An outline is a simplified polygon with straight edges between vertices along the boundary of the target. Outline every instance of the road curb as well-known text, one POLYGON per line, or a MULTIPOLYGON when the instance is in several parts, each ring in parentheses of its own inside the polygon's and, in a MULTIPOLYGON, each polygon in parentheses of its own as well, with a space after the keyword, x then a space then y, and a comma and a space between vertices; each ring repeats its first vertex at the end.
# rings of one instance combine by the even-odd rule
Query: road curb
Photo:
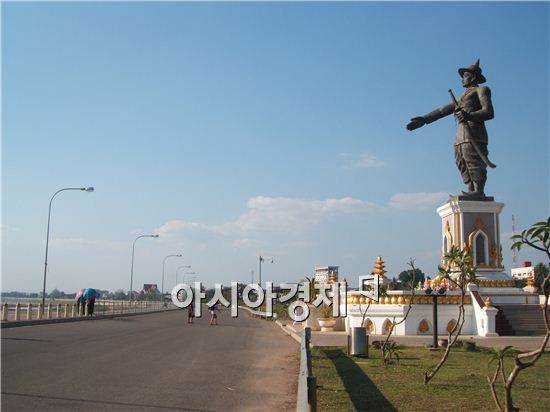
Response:
POLYGON ((178 310, 179 308, 174 309, 168 309, 161 311, 142 312, 132 313, 126 313, 107 315, 88 316, 88 317, 83 316, 81 317, 63 318, 49 319, 16 321, 2 322, 0 325, 0 329, 28 326, 62 323, 86 321, 91 321, 133 316, 154 314, 155 313, 160 313, 170 311, 178 310))
POLYGON ((296 341, 296 342, 301 343, 301 335, 298 333, 293 329, 277 320, 275 322, 281 329, 284 333, 288 335, 296 341))

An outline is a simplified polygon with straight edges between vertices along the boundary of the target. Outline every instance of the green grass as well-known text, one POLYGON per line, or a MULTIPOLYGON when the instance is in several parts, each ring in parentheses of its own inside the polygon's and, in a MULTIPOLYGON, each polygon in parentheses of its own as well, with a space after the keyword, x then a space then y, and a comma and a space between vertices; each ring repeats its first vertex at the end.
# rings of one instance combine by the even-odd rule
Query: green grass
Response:
MULTIPOLYGON (((381 351, 370 346, 369 351, 369 358, 349 358, 342 348, 312 348, 313 362, 313 372, 317 379, 318 388, 317 393, 318 411, 327 411, 491 411, 496 410, 487 381, 486 376, 492 376, 496 366, 495 361, 489 366, 490 353, 483 350, 467 352, 460 348, 453 349, 446 363, 436 376, 428 385, 423 385, 423 372, 436 365, 443 352, 432 352, 425 348, 401 347, 401 361, 388 366, 383 365, 381 351)), ((523 411, 546 411, 550 402, 550 356, 546 352, 539 360, 535 366, 522 371, 516 380, 512 393, 515 405, 523 411)), ((514 359, 506 358, 506 371, 510 372, 514 359)), ((503 393, 499 379, 497 389, 503 405, 503 393)))

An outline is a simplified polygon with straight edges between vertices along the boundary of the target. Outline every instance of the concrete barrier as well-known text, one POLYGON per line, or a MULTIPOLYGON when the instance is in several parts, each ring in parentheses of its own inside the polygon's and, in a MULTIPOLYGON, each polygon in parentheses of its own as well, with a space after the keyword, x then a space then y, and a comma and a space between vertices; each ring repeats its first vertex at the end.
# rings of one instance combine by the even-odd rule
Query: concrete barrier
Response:
POLYGON ((306 327, 302 336, 300 348, 300 369, 298 379, 298 383, 297 404, 296 408, 297 412, 316 412, 317 408, 316 383, 316 377, 313 376, 312 369, 312 363, 310 346, 311 334, 311 329, 306 327))

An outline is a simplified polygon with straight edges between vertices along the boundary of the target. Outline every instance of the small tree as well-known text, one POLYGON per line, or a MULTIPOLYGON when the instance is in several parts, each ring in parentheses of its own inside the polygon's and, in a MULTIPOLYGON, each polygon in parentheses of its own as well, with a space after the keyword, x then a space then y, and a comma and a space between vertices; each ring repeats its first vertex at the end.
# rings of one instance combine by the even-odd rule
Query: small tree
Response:
MULTIPOLYGON (((475 277, 476 268, 472 262, 472 256, 467 248, 461 250, 456 246, 452 246, 449 252, 444 255, 445 266, 439 266, 439 275, 450 283, 456 286, 461 293, 460 298, 459 311, 458 320, 448 334, 448 345, 441 359, 434 369, 426 371, 424 375, 424 384, 427 384, 436 374, 446 361, 452 348, 457 341, 465 321, 465 313, 464 306, 467 284, 475 282, 476 276, 475 277)), ((437 324, 432 327, 437 327, 437 324)))
MULTIPOLYGON (((503 384, 505 392, 505 396, 504 411, 508 412, 519 411, 513 404, 512 393, 512 388, 515 381, 520 372, 525 369, 534 366, 543 353, 550 337, 550 326, 548 316, 548 304, 550 277, 550 273, 546 272, 541 284, 541 290, 544 294, 544 303, 542 306, 542 313, 546 329, 545 335, 538 349, 529 352, 519 353, 514 356, 514 367, 506 379, 503 378, 503 384)), ((511 248, 519 251, 524 244, 544 253, 550 262, 550 217, 546 221, 538 222, 532 225, 531 228, 524 230, 521 234, 510 237, 514 242, 511 248)), ((494 389, 495 377, 493 381, 489 380, 495 403, 500 412, 503 410, 494 389)), ((498 374, 499 366, 504 373, 500 363, 495 374, 498 374)))
MULTIPOLYGON (((414 287, 412 287, 410 300, 406 311, 404 316, 399 322, 395 322, 395 316, 392 320, 391 326, 390 326, 385 340, 381 347, 382 354, 382 358, 385 365, 390 364, 392 357, 392 353, 397 354, 397 360, 399 360, 399 356, 398 347, 394 342, 389 342, 390 337, 395 327, 404 322, 407 318, 412 308, 412 304, 414 297, 414 287)), ((414 263, 414 259, 410 258, 408 264, 411 268, 412 277, 410 280, 414 286, 415 280, 415 275, 419 269, 416 269, 414 263)))
POLYGON ((512 346, 507 346, 501 350, 494 348, 490 351, 492 355, 489 361, 489 365, 496 361, 497 363, 497 367, 494 374, 492 379, 487 376, 487 379, 491 388, 491 392, 496 405, 499 411, 502 411, 502 407, 495 389, 495 383, 499 375, 501 376, 504 386, 506 382, 505 371, 504 358, 511 355, 514 351, 512 346))
POLYGON ((116 300, 126 300, 128 299, 128 295, 121 289, 118 289, 114 292, 113 297, 116 300))
MULTIPOLYGON (((534 271, 535 275, 534 278, 534 285, 543 293, 544 293, 542 289, 542 283, 549 273, 550 270, 548 266, 541 262, 535 266, 534 271)), ((550 283, 547 283, 546 286, 547 290, 550 286, 550 283)))
POLYGON ((414 289, 419 282, 424 282, 425 278, 425 274, 420 269, 416 268, 415 269, 411 269, 403 271, 398 275, 398 280, 402 283, 404 287, 408 287, 414 289))
POLYGON ((65 294, 64 293, 63 291, 60 291, 56 288, 50 292, 49 297, 55 299, 59 299, 63 298, 65 294))

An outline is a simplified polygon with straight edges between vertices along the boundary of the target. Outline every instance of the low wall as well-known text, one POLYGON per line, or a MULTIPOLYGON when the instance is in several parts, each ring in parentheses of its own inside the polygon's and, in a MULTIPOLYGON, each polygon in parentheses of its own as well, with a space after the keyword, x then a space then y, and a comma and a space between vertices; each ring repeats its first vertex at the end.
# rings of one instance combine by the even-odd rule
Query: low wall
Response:
MULTIPOLYGON (((367 327, 370 334, 385 334, 389 331, 392 321, 398 322, 403 319, 408 309, 408 305, 398 304, 371 305, 364 316, 366 305, 348 304, 345 326, 347 332, 352 327, 360 327, 365 317, 363 326, 367 327)), ((433 304, 413 304, 406 320, 406 321, 396 326, 393 333, 398 336, 421 335, 432 335, 433 331, 433 304)), ((451 304, 438 304, 438 334, 445 335, 454 325, 458 321, 459 313, 459 305, 451 304)), ((465 312, 465 321, 461 334, 477 334, 476 326, 474 316, 474 311, 471 305, 464 306, 465 312)))

